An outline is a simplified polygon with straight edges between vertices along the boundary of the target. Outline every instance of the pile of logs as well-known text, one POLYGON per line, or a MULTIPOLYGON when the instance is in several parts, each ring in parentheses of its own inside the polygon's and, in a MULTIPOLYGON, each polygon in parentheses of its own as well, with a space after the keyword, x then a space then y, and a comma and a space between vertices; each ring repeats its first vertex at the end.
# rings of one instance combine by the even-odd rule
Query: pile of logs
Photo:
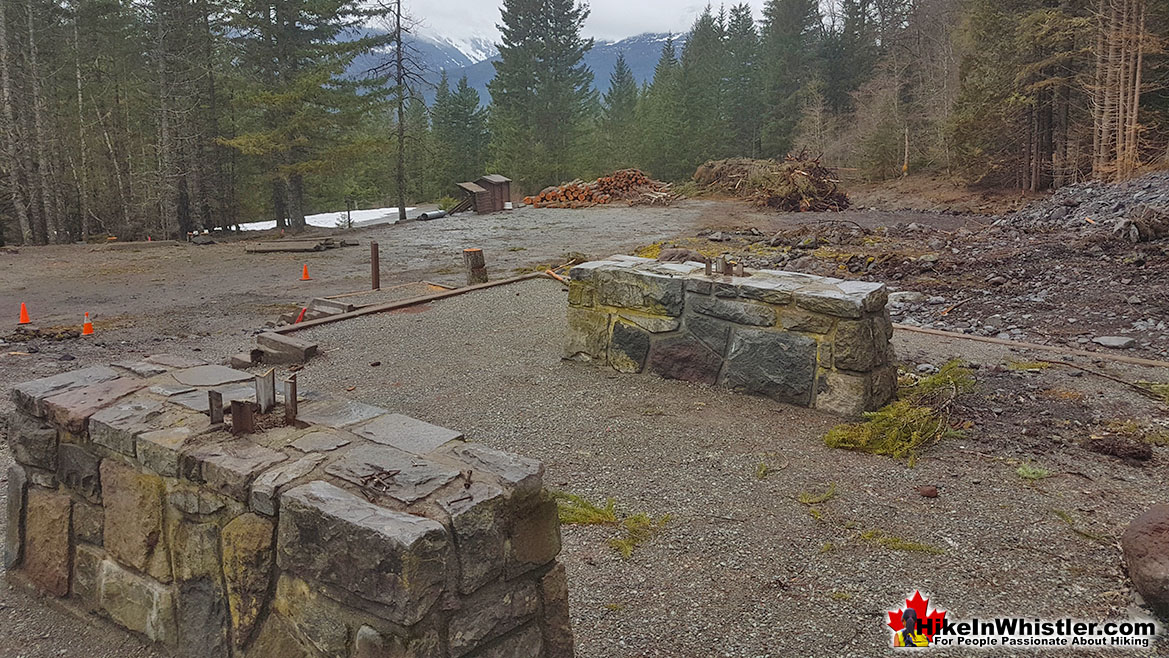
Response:
POLYGON ((630 205, 668 205, 678 196, 671 191, 669 184, 654 180, 636 168, 618 171, 588 183, 578 180, 561 185, 546 188, 537 195, 524 198, 524 203, 539 208, 582 208, 619 201, 623 201, 630 205))
POLYGON ((821 165, 820 161, 805 153, 790 155, 783 161, 737 158, 708 162, 699 167, 693 178, 700 187, 746 199, 757 206, 792 212, 814 212, 839 211, 849 208, 849 198, 839 187, 840 182, 833 171, 821 165))

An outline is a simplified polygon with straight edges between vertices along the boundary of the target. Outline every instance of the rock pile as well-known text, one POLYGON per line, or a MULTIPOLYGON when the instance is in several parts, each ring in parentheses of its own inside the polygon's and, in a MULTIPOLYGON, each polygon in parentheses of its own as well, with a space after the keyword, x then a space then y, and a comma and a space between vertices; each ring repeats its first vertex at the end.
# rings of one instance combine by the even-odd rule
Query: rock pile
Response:
POLYGON ((998 219, 994 225, 1030 231, 1050 232, 1067 230, 1087 234, 1111 234, 1135 242, 1143 242, 1169 237, 1169 172, 1156 172, 1139 178, 1119 183, 1092 181, 1060 188, 1049 198, 1031 204, 1014 213, 998 219))

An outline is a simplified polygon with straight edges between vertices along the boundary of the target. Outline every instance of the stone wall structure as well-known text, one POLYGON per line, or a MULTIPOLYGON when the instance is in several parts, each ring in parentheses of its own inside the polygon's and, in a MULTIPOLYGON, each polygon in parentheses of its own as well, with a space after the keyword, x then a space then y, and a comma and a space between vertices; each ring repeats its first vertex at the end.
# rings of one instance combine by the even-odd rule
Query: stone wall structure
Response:
POLYGON ((6 565, 43 591, 78 604, 182 655, 267 657, 560 658, 573 655, 564 568, 556 560, 561 544, 556 505, 544 490, 542 463, 465 441, 459 433, 358 402, 301 395, 296 423, 285 424, 282 410, 256 417, 258 432, 242 437, 229 433, 230 424, 211 424, 208 391, 221 392, 225 404, 256 396, 252 374, 181 358, 158 356, 134 362, 78 370, 16 386, 8 436, 17 463, 8 474, 6 565))
POLYGON ((652 373, 667 378, 723 386, 849 417, 881 407, 895 397, 896 377, 891 344, 892 327, 886 308, 888 294, 884 284, 842 280, 781 271, 749 271, 746 276, 707 275, 703 263, 665 263, 629 256, 617 256, 576 266, 570 272, 566 358, 605 363, 622 373, 652 373))

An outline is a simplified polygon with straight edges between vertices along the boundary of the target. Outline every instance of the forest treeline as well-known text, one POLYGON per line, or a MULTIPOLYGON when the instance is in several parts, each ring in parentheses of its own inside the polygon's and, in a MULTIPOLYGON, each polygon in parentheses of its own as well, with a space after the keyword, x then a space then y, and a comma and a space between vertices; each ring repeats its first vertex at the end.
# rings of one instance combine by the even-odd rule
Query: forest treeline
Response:
POLYGON ((747 4, 707 8, 680 42, 665 41, 652 81, 640 86, 623 60, 607 80, 597 80, 582 62, 593 41, 581 36, 589 11, 575 0, 502 0, 498 62, 489 105, 465 81, 443 77, 430 106, 421 101, 423 80, 407 46, 397 47, 391 0, 2 0, 0 12, 0 241, 50 244, 104 236, 159 237, 271 218, 295 230, 304 226, 304 214, 346 207, 430 201, 456 193, 453 184, 492 171, 513 177, 517 194, 623 167, 639 167, 664 180, 684 180, 705 160, 736 156, 777 158, 801 149, 872 180, 922 172, 943 173, 973 184, 1043 190, 1090 178, 1121 179, 1150 166, 1169 166, 1169 3, 1147 0, 768 0, 758 21, 747 4))

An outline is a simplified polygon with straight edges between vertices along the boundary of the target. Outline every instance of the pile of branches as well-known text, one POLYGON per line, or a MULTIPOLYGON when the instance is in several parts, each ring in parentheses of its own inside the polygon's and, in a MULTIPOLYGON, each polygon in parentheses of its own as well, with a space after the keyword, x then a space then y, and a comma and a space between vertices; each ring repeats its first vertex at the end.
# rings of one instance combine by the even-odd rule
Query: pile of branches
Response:
POLYGON ((525 204, 540 208, 581 208, 621 201, 631 205, 668 205, 678 196, 671 191, 671 185, 650 178, 638 169, 627 169, 618 171, 588 183, 578 180, 561 185, 546 188, 537 195, 523 198, 525 204))
POLYGON ((846 210, 850 204, 848 197, 838 186, 840 182, 833 171, 821 165, 819 158, 811 158, 805 151, 796 156, 788 155, 783 162, 737 158, 707 162, 699 167, 692 178, 701 187, 746 199, 756 206, 792 212, 821 212, 846 210))

